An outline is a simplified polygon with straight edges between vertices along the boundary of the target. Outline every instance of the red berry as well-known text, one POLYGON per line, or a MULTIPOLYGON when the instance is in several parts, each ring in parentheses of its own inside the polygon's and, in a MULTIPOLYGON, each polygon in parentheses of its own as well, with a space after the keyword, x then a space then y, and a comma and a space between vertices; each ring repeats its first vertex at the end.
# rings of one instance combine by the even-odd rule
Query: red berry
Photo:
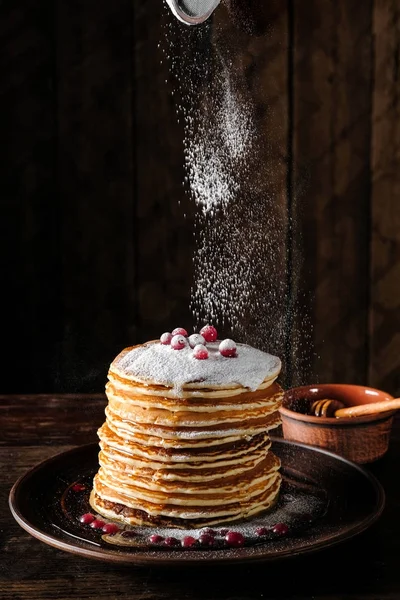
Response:
POLYGON ((233 531, 230 531, 226 534, 225 539, 226 543, 231 546, 238 547, 244 545, 245 540, 243 535, 241 533, 233 531))
POLYGON ((199 542, 201 546, 213 546, 214 544, 214 536, 211 535, 207 533, 205 533, 199 536, 199 542))
POLYGON ((200 344, 205 345, 206 342, 203 336, 199 334, 192 334, 188 339, 190 347, 193 348, 197 345, 200 344))
POLYGON ((156 534, 152 534, 149 538, 150 543, 155 544, 156 544, 160 543, 164 541, 164 538, 161 536, 156 534))
POLYGON ((282 523, 278 523, 272 528, 272 532, 278 535, 282 536, 287 534, 289 530, 288 526, 286 524, 282 523))
POLYGON ((95 517, 94 515, 90 513, 86 513, 81 516, 79 520, 80 520, 80 522, 84 524, 88 524, 92 523, 95 519, 95 517))
POLYGON ((104 533, 113 535, 119 531, 119 527, 116 524, 112 523, 106 523, 102 528, 102 530, 104 533))
POLYGON ((214 529, 210 528, 205 528, 201 530, 201 534, 208 534, 212 536, 218 535, 217 534, 217 533, 214 529))
POLYGON ((167 332, 164 332, 160 337, 160 343, 164 345, 170 345, 172 338, 173 337, 171 333, 167 332))
POLYGON ((179 328, 175 328, 172 332, 172 336, 179 335, 186 337, 188 336, 188 335, 187 331, 183 328, 177 327, 179 328))
POLYGON ((217 331, 214 326, 209 325, 205 325, 200 331, 200 333, 204 338, 206 342, 212 342, 216 341, 217 337, 217 331))
POLYGON ((73 491, 76 492, 84 491, 86 488, 86 486, 82 484, 76 483, 78 484, 73 485, 72 488, 73 491))
POLYGON ((90 523, 90 527, 94 529, 102 529, 105 524, 105 522, 101 520, 95 519, 90 523))
POLYGON ((222 529, 219 531, 219 535, 223 537, 229 532, 229 529, 225 528, 226 529, 222 529))
POLYGON ((177 350, 181 350, 187 346, 187 341, 185 337, 181 335, 176 335, 172 337, 171 344, 170 344, 172 349, 177 350))
POLYGON ((208 359, 209 354, 207 348, 203 345, 201 344, 197 344, 193 350, 193 357, 199 360, 203 360, 208 359))
POLYGON ((267 535, 271 530, 266 527, 261 527, 256 529, 256 535, 261 537, 267 535))
POLYGON ((190 536, 186 536, 182 539, 181 543, 182 547, 191 547, 195 545, 196 544, 196 540, 194 537, 190 536))
POLYGON ((179 540, 173 537, 167 537, 164 542, 165 545, 170 547, 180 545, 180 544, 179 540))
POLYGON ((219 351, 222 356, 227 357, 235 357, 237 354, 237 349, 236 344, 233 340, 229 339, 225 339, 220 343, 219 347, 219 351))

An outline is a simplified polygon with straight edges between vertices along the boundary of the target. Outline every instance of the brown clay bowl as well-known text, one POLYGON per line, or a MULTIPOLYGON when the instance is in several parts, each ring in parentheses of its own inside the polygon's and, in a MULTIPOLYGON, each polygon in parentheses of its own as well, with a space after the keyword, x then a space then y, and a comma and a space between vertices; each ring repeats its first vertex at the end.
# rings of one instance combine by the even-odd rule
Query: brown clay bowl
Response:
POLYGON ((347 406, 353 406, 388 400, 394 398, 385 392, 372 388, 358 385, 338 384, 317 384, 292 388, 286 391, 280 411, 282 420, 283 435, 285 439, 326 448, 356 463, 362 464, 372 462, 382 457, 388 449, 390 434, 393 420, 394 410, 383 412, 378 414, 355 417, 342 418, 328 417, 318 417, 308 414, 312 403, 316 400, 328 398, 342 401, 347 406))

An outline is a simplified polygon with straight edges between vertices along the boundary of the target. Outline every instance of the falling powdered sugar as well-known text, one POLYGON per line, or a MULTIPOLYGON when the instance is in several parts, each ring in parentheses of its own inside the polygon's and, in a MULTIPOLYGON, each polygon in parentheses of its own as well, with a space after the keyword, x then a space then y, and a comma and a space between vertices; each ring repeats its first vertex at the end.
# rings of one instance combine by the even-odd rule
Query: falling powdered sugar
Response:
POLYGON ((236 199, 243 183, 243 162, 250 156, 254 134, 254 128, 248 104, 244 101, 240 102, 232 79, 227 68, 223 67, 214 96, 212 104, 209 108, 210 112, 207 119, 197 119, 197 131, 193 128, 187 131, 185 142, 185 164, 190 192, 196 204, 205 214, 214 212, 225 208, 236 199))
POLYGON ((260 59, 254 46, 234 29, 224 17, 222 5, 214 19, 197 28, 185 28, 169 17, 163 42, 173 81, 178 120, 182 124, 185 176, 185 187, 195 206, 195 250, 193 256, 193 279, 190 298, 190 308, 197 328, 207 321, 216 325, 224 335, 285 358, 287 385, 300 368, 301 356, 310 340, 311 324, 303 312, 299 313, 299 302, 307 303, 307 299, 297 299, 291 290, 299 269, 299 252, 288 253, 288 246, 295 243, 289 232, 292 225, 286 203, 288 181, 285 166, 286 148, 283 133, 279 128, 280 110, 276 103, 276 90, 272 71, 271 90, 267 81, 268 65, 260 59), (299 314, 304 325, 301 336, 294 324, 299 320, 299 314))

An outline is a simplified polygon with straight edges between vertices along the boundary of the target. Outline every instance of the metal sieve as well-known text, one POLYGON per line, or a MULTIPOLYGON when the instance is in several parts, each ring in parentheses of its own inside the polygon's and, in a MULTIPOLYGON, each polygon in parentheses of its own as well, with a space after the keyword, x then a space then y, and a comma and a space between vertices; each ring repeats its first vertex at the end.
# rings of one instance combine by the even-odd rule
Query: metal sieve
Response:
POLYGON ((181 21, 189 25, 195 25, 205 22, 216 8, 220 2, 220 0, 166 0, 174 15, 181 21))

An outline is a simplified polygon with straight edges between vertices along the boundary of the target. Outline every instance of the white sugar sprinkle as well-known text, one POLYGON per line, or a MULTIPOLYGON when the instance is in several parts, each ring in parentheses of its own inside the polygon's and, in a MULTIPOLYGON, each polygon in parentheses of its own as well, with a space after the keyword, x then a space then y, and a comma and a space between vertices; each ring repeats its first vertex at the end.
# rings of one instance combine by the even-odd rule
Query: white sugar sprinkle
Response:
POLYGON ((145 383, 153 383, 173 387, 178 395, 184 385, 192 383, 201 383, 223 388, 235 384, 255 391, 266 378, 278 376, 281 366, 281 362, 279 358, 243 344, 238 344, 237 358, 225 358, 218 352, 219 341, 208 344, 209 358, 205 360, 198 360, 194 358, 192 349, 188 346, 180 350, 175 350, 158 342, 149 343, 136 347, 115 361, 114 365, 116 369, 120 370, 127 376, 145 383))
MULTIPOLYGON (((179 122, 183 125, 184 164, 186 172, 184 184, 196 207, 194 232, 196 247, 193 258, 194 276, 191 292, 190 305, 195 325, 200 328, 203 323, 208 322, 223 329, 225 335, 284 357, 291 339, 294 376, 311 338, 311 325, 308 318, 300 335, 289 324, 299 311, 297 302, 306 305, 311 298, 295 300, 288 295, 289 270, 296 281, 300 252, 294 252, 290 266, 287 257, 288 224, 282 201, 287 189, 286 175, 282 165, 285 150, 279 141, 283 137, 276 119, 270 116, 275 109, 265 81, 265 101, 253 101, 260 87, 256 80, 261 72, 246 67, 244 61, 237 58, 240 53, 233 30, 217 21, 205 23, 202 27, 182 29, 168 13, 161 47, 168 60, 179 122)), ((257 58, 248 54, 252 67, 258 67, 257 58)), ((262 71, 263 79, 267 68, 266 64, 262 71)))

